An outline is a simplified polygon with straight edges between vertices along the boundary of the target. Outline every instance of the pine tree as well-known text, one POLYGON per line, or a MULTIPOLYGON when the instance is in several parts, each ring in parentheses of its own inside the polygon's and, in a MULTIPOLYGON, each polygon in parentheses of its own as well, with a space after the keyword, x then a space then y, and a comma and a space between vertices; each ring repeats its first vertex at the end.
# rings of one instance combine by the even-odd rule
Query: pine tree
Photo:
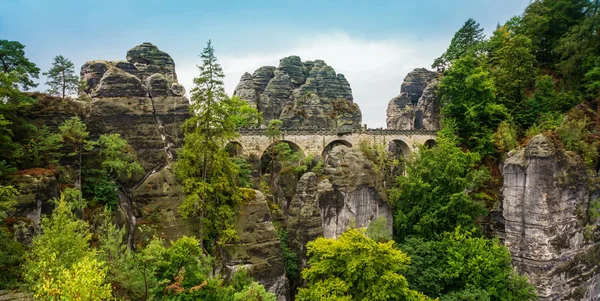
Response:
POLYGON ((218 63, 210 39, 201 55, 202 65, 198 67, 201 75, 193 80, 195 85, 191 92, 191 98, 192 104, 190 108, 191 116, 182 126, 185 134, 184 141, 184 148, 177 161, 175 171, 184 184, 186 197, 180 209, 184 216, 196 215, 199 219, 199 229, 200 243, 203 248, 203 239, 208 238, 220 244, 235 239, 236 235, 234 224, 235 212, 233 208, 242 198, 236 186, 237 180, 237 167, 232 161, 224 146, 238 135, 237 128, 245 124, 256 124, 255 119, 260 116, 256 111, 249 112, 248 104, 234 97, 230 98, 226 95, 223 82, 224 75, 221 67, 218 63))
POLYGON ((480 24, 470 17, 465 23, 454 35, 448 48, 445 53, 434 61, 432 68, 445 69, 453 61, 471 52, 476 51, 478 46, 484 41, 485 37, 483 33, 484 29, 480 27, 480 24))
POLYGON ((32 78, 38 78, 40 69, 35 64, 25 57, 24 45, 16 41, 0 40, 0 69, 2 72, 2 78, 7 77, 11 77, 14 84, 20 84, 24 91, 37 86, 37 84, 32 81, 32 78))
POLYGON ((75 74, 74 65, 69 59, 65 58, 61 55, 57 55, 54 59, 52 66, 48 71, 43 73, 43 75, 47 76, 49 80, 45 83, 49 86, 48 93, 54 95, 58 94, 62 96, 64 100, 67 92, 75 91, 78 89, 79 79, 75 74))

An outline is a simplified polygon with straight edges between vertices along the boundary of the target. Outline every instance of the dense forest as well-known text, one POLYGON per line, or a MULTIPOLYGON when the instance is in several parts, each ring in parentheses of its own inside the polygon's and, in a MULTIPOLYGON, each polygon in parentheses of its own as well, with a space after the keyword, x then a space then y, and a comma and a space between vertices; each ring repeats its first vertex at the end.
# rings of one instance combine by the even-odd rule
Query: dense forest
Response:
MULTIPOLYGON (((0 275, 0 290, 22 291, 41 300, 275 300, 279 298, 253 279, 253 275, 242 267, 231 273, 222 273, 225 245, 240 239, 236 229, 240 206, 255 198, 258 192, 265 195, 273 212, 280 210, 273 200, 283 174, 298 178, 308 171, 325 178, 323 158, 299 156, 287 143, 281 143, 282 121, 271 119, 266 129, 271 143, 270 152, 255 162, 241 156, 227 143, 238 136, 240 129, 263 124, 261 113, 241 98, 225 94, 222 71, 210 40, 201 54, 202 61, 190 95, 189 118, 182 124, 183 144, 176 152, 173 168, 185 197, 179 208, 182 216, 196 224, 196 234, 169 241, 157 234, 131 241, 119 210, 123 194, 147 172, 130 144, 118 134, 91 135, 83 119, 90 99, 70 60, 58 55, 47 75, 48 93, 30 92, 41 70, 26 57, 25 46, 17 41, 0 40, 0 275), (52 212, 42 218, 37 228, 32 221, 17 214, 21 202, 27 202, 19 182, 23 175, 33 175, 41 182, 50 174, 58 183, 59 195, 51 201, 52 212), (41 122, 31 115, 47 107, 65 107, 76 116, 54 124, 41 122), (262 173, 254 176, 252 164, 257 164, 262 173)), ((536 288, 513 268, 510 251, 488 229, 491 211, 499 202, 502 183, 501 165, 510 152, 542 133, 561 149, 578 155, 591 178, 598 179, 600 134, 600 0, 534 0, 522 14, 498 25, 489 38, 476 20, 468 19, 454 36, 446 51, 431 64, 440 80, 437 96, 441 99, 442 129, 437 133, 436 146, 423 146, 408 158, 399 158, 379 147, 360 146, 381 180, 392 179, 382 188, 393 211, 393 232, 389 231, 383 218, 372 221, 366 229, 351 225, 337 239, 320 237, 306 244, 306 263, 289 244, 287 228, 276 223, 286 273, 294 300, 537 300, 536 288)), ((597 237, 600 205, 597 200, 584 213, 588 240, 597 237)), ((599 181, 587 184, 597 190, 599 181)))

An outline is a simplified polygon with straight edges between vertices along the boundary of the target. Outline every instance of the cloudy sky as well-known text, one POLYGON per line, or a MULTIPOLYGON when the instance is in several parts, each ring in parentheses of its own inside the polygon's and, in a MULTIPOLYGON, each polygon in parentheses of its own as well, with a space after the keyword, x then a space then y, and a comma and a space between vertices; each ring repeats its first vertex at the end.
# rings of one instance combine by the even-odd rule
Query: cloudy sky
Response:
MULTIPOLYGON (((89 60, 99 59, 112 60, 124 59, 128 49, 143 42, 151 42, 174 58, 180 82, 189 89, 193 78, 197 73, 198 55, 210 38, 226 74, 225 84, 228 92, 232 93, 242 74, 266 65, 278 65, 279 59, 291 55, 298 55, 304 60, 322 59, 340 73, 344 73, 351 85, 355 99, 363 113, 363 122, 373 128, 385 126, 385 113, 388 101, 399 94, 401 82, 408 71, 420 67, 430 67, 432 61, 446 49, 454 33, 470 17, 479 21, 489 35, 497 25, 522 12, 530 0, 397 0, 393 1, 373 0, 369 1, 285 0, 236 0, 207 1, 160 0, 0 0, 0 39, 16 40, 26 45, 26 56, 44 70, 48 69, 55 55, 62 55, 72 60, 77 67, 89 60)), ((42 77, 39 89, 44 89, 42 77)))

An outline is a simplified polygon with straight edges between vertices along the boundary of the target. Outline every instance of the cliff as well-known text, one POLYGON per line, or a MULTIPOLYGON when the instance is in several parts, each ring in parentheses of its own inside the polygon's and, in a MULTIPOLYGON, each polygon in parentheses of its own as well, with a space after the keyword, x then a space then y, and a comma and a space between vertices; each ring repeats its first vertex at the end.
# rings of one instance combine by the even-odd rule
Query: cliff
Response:
POLYGON ((504 181, 503 190, 503 215, 505 222, 505 244, 509 249, 513 258, 513 263, 521 273, 525 274, 536 287, 541 300, 598 300, 600 296, 600 270, 598 270, 598 258, 600 258, 600 234, 598 230, 598 201, 599 191, 593 191, 590 184, 599 180, 588 175, 585 165, 576 154, 559 150, 550 139, 541 134, 531 139, 525 147, 512 151, 503 166, 504 181))
POLYGON ((436 130, 440 130, 440 99, 435 95, 439 82, 436 73, 423 68, 417 68, 407 74, 401 86, 401 93, 396 97, 389 101, 387 112, 387 128, 404 130, 415 129, 436 130))
POLYGON ((271 119, 279 119, 283 121, 283 126, 287 128, 305 126, 312 126, 322 128, 360 128, 362 117, 358 105, 353 102, 352 90, 344 75, 336 73, 334 69, 321 60, 302 62, 298 56, 290 56, 280 60, 279 67, 266 66, 258 69, 252 74, 244 73, 233 94, 240 97, 263 113, 263 117, 266 125, 271 119))

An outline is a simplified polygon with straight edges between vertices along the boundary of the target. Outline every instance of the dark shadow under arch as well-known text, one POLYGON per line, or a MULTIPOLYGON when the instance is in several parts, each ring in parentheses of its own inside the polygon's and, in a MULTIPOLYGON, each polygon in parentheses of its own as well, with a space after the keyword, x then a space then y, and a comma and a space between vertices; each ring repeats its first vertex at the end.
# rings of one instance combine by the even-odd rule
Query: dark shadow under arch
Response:
MULTIPOLYGON (((261 173, 267 173, 270 168, 271 164, 270 163, 272 158, 273 152, 272 148, 274 144, 271 144, 267 147, 266 147, 261 156, 261 173)), ((297 155, 299 161, 305 158, 304 152, 296 143, 289 141, 285 140, 281 140, 276 143, 282 143, 287 144, 293 153, 297 155)), ((273 166, 276 170, 281 167, 273 166)))
POLYGON ((433 139, 431 139, 427 140, 424 144, 427 148, 432 148, 436 146, 437 146, 437 142, 433 139))
POLYGON ((225 147, 225 151, 229 153, 230 157, 241 156, 243 155, 243 147, 239 142, 235 141, 231 141, 227 143, 225 147))
POLYGON ((394 157, 399 157, 408 158, 411 152, 410 148, 407 143, 399 139, 395 139, 390 142, 387 147, 387 151, 388 151, 392 153, 394 157))

